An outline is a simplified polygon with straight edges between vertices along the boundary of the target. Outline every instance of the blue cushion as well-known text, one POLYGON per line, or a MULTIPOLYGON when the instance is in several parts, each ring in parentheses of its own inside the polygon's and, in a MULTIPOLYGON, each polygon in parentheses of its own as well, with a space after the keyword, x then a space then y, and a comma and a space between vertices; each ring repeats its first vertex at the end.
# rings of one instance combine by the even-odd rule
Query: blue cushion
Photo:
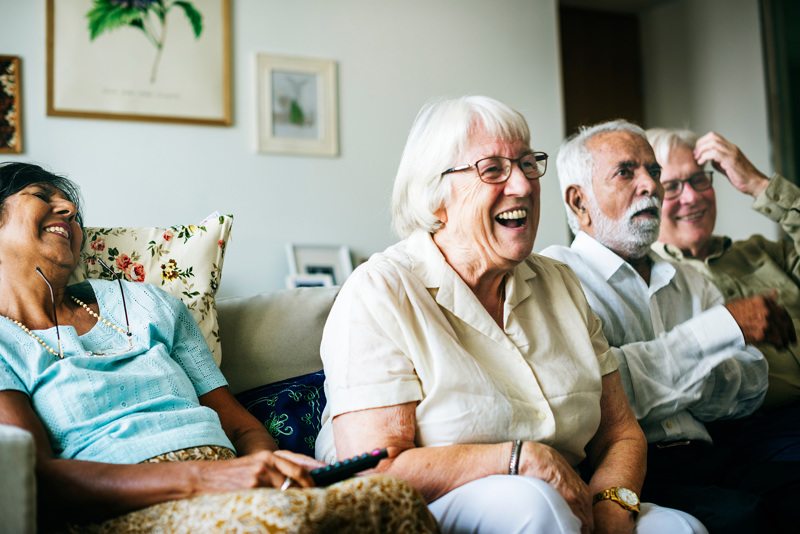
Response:
POLYGON ((314 456, 315 441, 321 427, 321 415, 326 403, 323 387, 325 377, 323 370, 318 372, 300 376, 261 386, 239 393, 235 395, 239 402, 266 427, 281 449, 314 456))

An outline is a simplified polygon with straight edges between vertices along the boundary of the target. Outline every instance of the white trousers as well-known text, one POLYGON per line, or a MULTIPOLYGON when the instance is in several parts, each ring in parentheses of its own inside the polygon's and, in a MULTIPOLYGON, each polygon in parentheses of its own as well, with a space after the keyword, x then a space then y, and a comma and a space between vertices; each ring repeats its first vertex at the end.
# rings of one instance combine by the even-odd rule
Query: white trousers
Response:
MULTIPOLYGON (((494 475, 467 483, 431 503, 429 508, 440 524, 443 534, 526 533, 580 533, 580 522, 557 491, 544 481, 535 478, 523 476, 494 475)), ((634 531, 639 534, 707 534, 705 527, 693 516, 680 511, 642 502, 634 531)))

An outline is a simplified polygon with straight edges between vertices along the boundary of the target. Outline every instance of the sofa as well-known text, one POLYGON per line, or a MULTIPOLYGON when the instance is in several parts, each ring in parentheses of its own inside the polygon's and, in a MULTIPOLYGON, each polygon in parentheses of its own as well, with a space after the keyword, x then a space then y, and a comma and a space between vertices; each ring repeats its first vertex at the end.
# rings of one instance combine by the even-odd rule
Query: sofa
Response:
MULTIPOLYGON (((232 391, 248 409, 265 424, 282 448, 313 454, 314 437, 319 428, 319 417, 324 406, 322 363, 319 352, 323 326, 338 291, 338 287, 310 287, 280 290, 244 297, 216 298, 224 254, 233 218, 215 216, 198 225, 142 229, 88 229, 83 251, 84 261, 73 278, 79 280, 88 276, 103 276, 97 265, 97 259, 102 259, 129 280, 150 282, 161 286, 186 302, 209 342, 232 391), (197 254, 198 247, 207 249, 204 254, 197 254), (146 278, 151 272, 158 276, 146 278)), ((36 533, 36 489, 33 440, 30 433, 15 427, 0 424, 0 533, 36 533)))

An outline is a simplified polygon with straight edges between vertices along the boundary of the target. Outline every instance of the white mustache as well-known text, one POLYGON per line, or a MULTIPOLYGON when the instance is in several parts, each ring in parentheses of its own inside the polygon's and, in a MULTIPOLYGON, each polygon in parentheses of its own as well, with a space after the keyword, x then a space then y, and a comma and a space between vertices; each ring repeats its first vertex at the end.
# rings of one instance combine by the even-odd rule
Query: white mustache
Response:
POLYGON ((661 214, 661 201, 655 197, 642 197, 637 199, 636 199, 626 211, 624 218, 626 220, 632 219, 635 214, 646 209, 655 208, 657 212, 657 216, 660 220, 661 214))

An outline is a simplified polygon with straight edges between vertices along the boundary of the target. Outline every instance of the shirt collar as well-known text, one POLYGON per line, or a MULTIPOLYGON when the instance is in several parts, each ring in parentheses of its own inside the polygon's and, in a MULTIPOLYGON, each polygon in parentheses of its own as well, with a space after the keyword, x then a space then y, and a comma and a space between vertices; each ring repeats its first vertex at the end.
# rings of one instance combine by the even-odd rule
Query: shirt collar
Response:
MULTIPOLYGON (((436 302, 461 317, 471 316, 476 313, 476 308, 466 292, 474 298, 472 291, 453 268, 448 264, 443 255, 434 242, 431 234, 422 230, 417 230, 406 240, 406 253, 411 262, 410 268, 414 275, 429 289, 436 289, 436 302)), ((527 281, 538 276, 529 263, 537 261, 537 255, 531 255, 527 260, 518 264, 506 278, 506 298, 509 306, 514 307, 530 296, 532 291, 527 281)), ((480 320, 473 316, 471 320, 480 320)))
MULTIPOLYGON (((580 230, 570 247, 580 253, 585 262, 608 281, 619 272, 641 278, 632 266, 611 250, 588 234, 580 230)), ((654 292, 669 284, 676 272, 675 267, 652 250, 649 250, 647 254, 652 263, 649 290, 654 292)))
MULTIPOLYGON (((708 247, 709 253, 704 262, 720 257, 731 245, 732 241, 729 237, 712 235, 709 239, 708 247)), ((679 248, 675 246, 660 242, 655 242, 652 248, 657 251, 663 251, 670 257, 680 261, 686 259, 697 259, 692 257, 687 258, 679 248)))

